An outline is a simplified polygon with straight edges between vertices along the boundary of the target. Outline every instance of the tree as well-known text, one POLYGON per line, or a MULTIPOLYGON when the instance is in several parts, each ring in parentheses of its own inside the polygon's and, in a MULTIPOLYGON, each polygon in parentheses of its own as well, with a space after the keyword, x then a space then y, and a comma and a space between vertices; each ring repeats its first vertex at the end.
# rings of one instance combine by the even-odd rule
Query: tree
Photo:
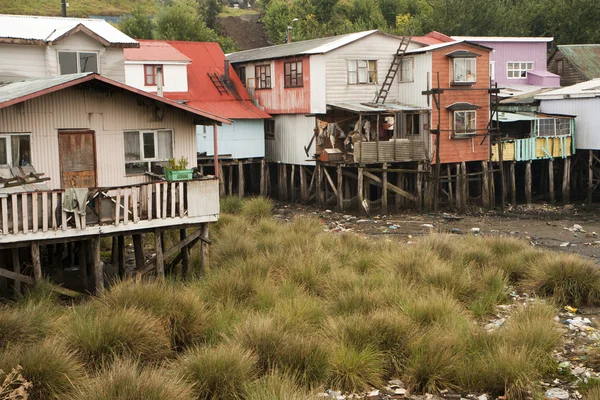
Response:
POLYGON ((155 28, 155 23, 151 16, 145 14, 143 7, 138 2, 132 10, 130 14, 122 18, 121 19, 118 24, 118 29, 127 35, 135 39, 153 39, 153 32, 155 28))
POLYGON ((202 41, 218 41, 218 36, 215 31, 207 27, 205 23, 198 14, 196 7, 188 1, 179 1, 170 6, 167 6, 160 11, 157 20, 157 38, 165 40, 202 41))
POLYGON ((198 0, 200 15, 203 16, 204 21, 209 28, 214 30, 218 30, 218 23, 217 19, 218 15, 222 10, 223 5, 220 0, 198 0))

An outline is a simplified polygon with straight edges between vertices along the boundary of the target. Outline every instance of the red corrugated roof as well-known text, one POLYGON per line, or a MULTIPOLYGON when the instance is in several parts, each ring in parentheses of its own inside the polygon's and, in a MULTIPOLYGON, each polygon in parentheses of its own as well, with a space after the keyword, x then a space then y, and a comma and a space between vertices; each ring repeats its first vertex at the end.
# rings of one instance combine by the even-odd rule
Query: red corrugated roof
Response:
POLYGON ((416 42, 428 45, 432 45, 451 42, 455 40, 450 37, 442 33, 436 31, 432 31, 424 36, 413 36, 411 39, 416 42))
POLYGON ((231 86, 227 88, 228 93, 220 94, 216 87, 210 79, 208 73, 217 74, 220 78, 224 73, 224 66, 225 56, 218 43, 206 42, 194 42, 168 41, 167 43, 193 61, 187 66, 188 74, 188 93, 165 93, 165 97, 175 100, 187 100, 187 105, 232 119, 260 119, 271 118, 271 116, 254 105, 251 97, 231 66, 229 68, 231 86))
POLYGON ((182 62, 189 62, 192 60, 171 46, 166 42, 146 40, 139 40, 140 48, 128 48, 124 49, 124 56, 126 61, 156 61, 165 62, 169 61, 182 62))

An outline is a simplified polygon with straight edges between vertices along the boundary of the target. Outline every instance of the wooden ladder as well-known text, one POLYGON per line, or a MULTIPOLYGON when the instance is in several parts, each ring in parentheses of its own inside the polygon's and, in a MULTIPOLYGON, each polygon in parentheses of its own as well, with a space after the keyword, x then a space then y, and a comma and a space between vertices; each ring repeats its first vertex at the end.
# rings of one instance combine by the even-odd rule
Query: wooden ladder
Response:
POLYGON ((374 103, 376 104, 380 103, 383 104, 386 100, 395 78, 400 67, 403 58, 410 43, 411 37, 403 36, 394 58, 382 85, 381 89, 377 94, 374 103))
POLYGON ((208 73, 208 75, 210 79, 217 89, 220 95, 224 94, 228 94, 228 90, 227 89, 223 84, 216 73, 208 73))

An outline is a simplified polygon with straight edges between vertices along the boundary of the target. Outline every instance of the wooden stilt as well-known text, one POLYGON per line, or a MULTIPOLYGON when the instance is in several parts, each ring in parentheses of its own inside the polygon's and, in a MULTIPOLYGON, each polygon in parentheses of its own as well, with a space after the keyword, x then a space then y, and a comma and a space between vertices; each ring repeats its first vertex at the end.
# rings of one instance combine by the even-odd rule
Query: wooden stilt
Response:
POLYGON ((60 283, 64 283, 64 244, 62 243, 58 243, 56 247, 56 255, 55 259, 56 261, 57 281, 60 283))
POLYGON ((262 158, 260 165, 260 195, 263 196, 267 196, 266 183, 266 173, 267 175, 266 161, 262 158))
POLYGON ((308 196, 306 180, 306 171, 304 166, 300 166, 299 168, 300 178, 300 183, 301 199, 302 203, 307 203, 308 201, 308 196))
POLYGON ((244 179, 244 165, 242 161, 238 161, 238 196, 240 197, 244 197, 245 184, 244 179))
POLYGON ((31 245, 32 269, 33 268, 34 279, 36 283, 40 282, 42 278, 41 262, 40 255, 40 249, 39 242, 32 242, 31 245))
POLYGON ((234 170, 232 165, 229 165, 228 168, 228 175, 227 180, 228 190, 227 194, 229 195, 233 195, 233 172, 234 170))
POLYGON ((548 161, 548 186, 549 196, 551 203, 555 203, 555 195, 554 174, 554 165, 553 160, 551 157, 548 161))
POLYGON ((417 168, 416 183, 416 201, 417 209, 418 211, 422 211, 423 200, 422 185, 423 174, 422 174, 424 167, 423 168, 423 163, 419 163, 417 168))
POLYGON ((384 170, 382 174, 382 211, 385 213, 389 212, 388 211, 388 190, 387 186, 388 182, 388 175, 387 170, 388 166, 387 163, 383 163, 383 170, 384 170))
POLYGON ((488 162, 486 161, 482 161, 481 163, 483 176, 482 174, 482 203, 484 208, 490 208, 489 187, 489 179, 488 162))
POLYGON ((323 167, 319 164, 317 164, 316 169, 316 190, 317 204, 319 207, 323 207, 325 202, 324 200, 323 185, 323 170, 322 172, 323 167))
MULTIPOLYGON (((401 189, 405 191, 404 184, 404 174, 402 173, 397 172, 396 175, 396 186, 401 189)), ((405 197, 398 194, 395 194, 395 207, 398 208, 404 206, 405 202, 405 197)))
POLYGON ((591 204, 594 187, 593 180, 593 165, 594 159, 593 150, 589 150, 588 157, 588 184, 586 200, 586 204, 591 204))
POLYGON ((201 228, 202 232, 201 237, 206 240, 202 240, 201 245, 201 271, 205 274, 210 271, 209 254, 209 244, 205 241, 209 239, 209 223, 204 223, 201 228))
POLYGON ((336 168, 337 181, 338 201, 338 210, 343 212, 344 208, 344 203, 343 182, 343 177, 342 166, 338 164, 336 168))
MULTIPOLYGON (((187 276, 189 272, 189 256, 190 252, 188 246, 184 246, 181 250, 182 262, 182 266, 181 273, 183 277, 187 276)), ((180 240, 183 241, 187 238, 187 233, 186 229, 181 229, 180 232, 180 240)))
POLYGON ((78 262, 79 266, 80 278, 82 282, 82 285, 84 289, 89 291, 88 275, 87 268, 87 241, 82 241, 78 243, 78 262))
MULTIPOLYGON (((20 275, 21 271, 21 267, 19 253, 19 249, 17 248, 13 248, 12 250, 11 248, 12 262, 13 272, 20 275)), ((21 293, 21 281, 17 280, 14 280, 14 289, 15 293, 21 293)))
POLYGON ((272 194, 272 186, 270 169, 270 165, 268 163, 266 166, 266 195, 268 196, 272 194))
POLYGON ((464 203, 462 185, 462 181, 463 177, 462 175, 461 164, 457 162, 455 166, 456 168, 456 206, 458 210, 462 210, 464 203))
MULTIPOLYGON (((516 161, 512 161, 510 163, 509 172, 510 182, 511 202, 514 206, 516 203, 516 182, 515 167, 516 161)), ((492 167, 493 169, 493 164, 492 167)))
MULTIPOLYGON (((424 183, 423 196, 423 201, 424 207, 426 211, 431 211, 433 208, 435 211, 435 205, 434 196, 437 196, 438 194, 434 192, 435 182, 430 179, 431 175, 432 174, 428 174, 427 176, 423 178, 424 183)), ((431 166, 423 166, 425 171, 431 172, 431 166)))
MULTIPOLYGON (((9 294, 8 289, 8 279, 5 277, 0 277, 0 295, 3 296, 7 296, 7 298, 9 294)), ((7 257, 3 254, 3 250, 0 249, 0 270, 2 270, 9 271, 6 264, 8 260, 7 261, 7 257)))
POLYGON ((223 167, 221 162, 219 162, 218 165, 218 172, 216 171, 218 175, 219 183, 219 193, 221 197, 225 197, 225 179, 223 167))
POLYGON ((450 164, 446 164, 447 175, 448 185, 448 198, 450 206, 454 205, 453 187, 452 180, 451 168, 450 164))
POLYGON ((462 187, 461 189, 463 193, 462 194, 463 201, 465 208, 468 204, 469 196, 469 178, 467 172, 467 166, 465 161, 461 162, 461 169, 462 179, 461 181, 462 187))
MULTIPOLYGON (((94 269, 95 294, 98 295, 102 295, 104 292, 104 283, 103 264, 101 260, 100 247, 100 236, 96 236, 96 237, 92 239, 93 271, 94 269)), ((120 235, 119 238, 123 238, 120 235)))
POLYGON ((158 229, 154 231, 155 245, 155 251, 156 255, 155 259, 157 279, 163 280, 165 275, 164 265, 163 250, 163 246, 161 238, 161 233, 158 229))
POLYGON ((118 240, 118 236, 112 236, 111 241, 111 264, 113 265, 118 265, 119 255, 118 240))
POLYGON ((563 195, 562 198, 563 202, 568 203, 570 200, 570 158, 565 158, 564 160, 563 179, 562 191, 563 195))
POLYGON ((525 193, 526 203, 531 206, 532 200, 532 182, 531 161, 527 161, 525 164, 525 193))
POLYGON ((281 176, 282 182, 282 186, 281 191, 282 189, 283 200, 286 201, 289 199, 288 190, 287 169, 287 164, 282 164, 282 178, 281 176))
POLYGON ((123 279, 126 277, 125 264, 125 239, 123 235, 119 235, 117 239, 118 254, 118 258, 117 262, 118 266, 118 274, 121 279, 123 279))
POLYGON ((290 199, 292 203, 296 202, 296 196, 294 184, 295 174, 295 166, 293 163, 291 166, 291 173, 289 183, 290 199))
POLYGON ((358 168, 357 187, 357 193, 359 204, 359 208, 364 210, 365 211, 363 206, 364 194, 364 169, 361 167, 358 168))
POLYGON ((136 271, 139 271, 144 268, 145 264, 145 259, 143 245, 143 238, 141 234, 133 234, 132 237, 134 248, 134 252, 136 268, 136 271))

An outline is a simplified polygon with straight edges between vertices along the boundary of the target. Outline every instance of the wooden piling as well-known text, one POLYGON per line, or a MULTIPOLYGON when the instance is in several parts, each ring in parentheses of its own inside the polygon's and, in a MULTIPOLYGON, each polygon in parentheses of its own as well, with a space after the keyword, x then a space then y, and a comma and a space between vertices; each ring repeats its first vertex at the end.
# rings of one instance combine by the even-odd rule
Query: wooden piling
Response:
MULTIPOLYGON (((188 275, 189 269, 189 254, 190 256, 189 248, 188 246, 184 246, 181 250, 182 263, 182 267, 181 272, 182 276, 185 277, 188 275)), ((187 237, 187 233, 186 229, 180 229, 180 241, 184 241, 187 237)))
POLYGON ((564 159, 563 179, 562 190, 563 195, 562 198, 563 202, 568 203, 570 200, 570 158, 568 157, 564 159))
POLYGON ((462 187, 461 187, 464 206, 467 206, 469 202, 469 175, 468 175, 466 162, 462 161, 464 162, 461 162, 462 178, 461 183, 462 187))
POLYGON ((293 163, 291 166, 291 171, 289 183, 290 200, 292 203, 296 202, 296 195, 294 187, 295 171, 295 166, 293 163))
POLYGON ((238 196, 240 197, 244 197, 245 186, 244 177, 244 165, 242 161, 238 161, 238 196))
POLYGON ((510 162, 509 171, 510 183, 511 201, 512 205, 516 205, 516 180, 515 169, 516 161, 512 161, 510 162))
POLYGON ((219 185, 219 191, 220 197, 224 197, 225 195, 225 180, 223 166, 221 162, 219 162, 218 165, 218 171, 214 172, 218 175, 219 185))
POLYGON ((263 196, 267 196, 266 183, 266 174, 268 170, 267 171, 266 165, 266 161, 262 158, 260 165, 260 195, 263 196))
POLYGON ((118 270, 118 274, 121 279, 123 279, 126 277, 125 264, 125 238, 123 235, 119 235, 117 239, 118 256, 117 260, 118 270))
POLYGON ((202 273, 206 274, 210 271, 209 254, 209 245, 206 240, 209 240, 209 223, 203 223, 201 227, 202 231, 201 236, 204 240, 201 241, 201 269, 202 273))
POLYGON ((422 185, 423 173, 422 175, 423 169, 423 163, 419 163, 417 168, 416 183, 416 201, 417 209, 418 211, 422 211, 423 198, 422 195, 422 185))
POLYGON ((164 267, 163 246, 161 238, 161 231, 157 229, 154 231, 155 245, 155 251, 156 255, 155 258, 156 270, 157 278, 160 280, 164 280, 165 272, 164 267))
POLYGON ((141 234, 132 234, 132 239, 134 247, 134 252, 136 268, 136 271, 139 271, 143 269, 145 265, 145 259, 143 247, 143 238, 141 234))
POLYGON ((364 196, 364 169, 361 167, 358 168, 357 187, 357 193, 359 204, 359 208, 364 210, 365 211, 363 206, 364 196))
POLYGON ((555 202, 555 196, 554 175, 554 165, 553 160, 551 157, 548 161, 548 187, 550 202, 553 203, 555 202))
POLYGON ((317 204, 319 207, 323 207, 325 203, 323 188, 323 168, 321 164, 317 164, 316 169, 316 190, 317 204))
POLYGON ((525 193, 526 203, 529 205, 533 204, 532 203, 532 182, 531 161, 527 161, 525 164, 525 193))
POLYGON ((486 161, 482 161, 481 163, 483 175, 482 176, 482 203, 484 208, 490 208, 489 185, 489 173, 488 162, 486 161))
POLYGON ((338 210, 340 211, 344 211, 344 202, 343 181, 343 176, 342 167, 339 163, 336 168, 337 181, 338 203, 338 210))
POLYGON ((591 204, 594 187, 593 182, 593 167, 594 159, 593 150, 589 150, 588 157, 588 183, 586 200, 586 204, 591 204))
MULTIPOLYGON (((95 294, 98 295, 102 295, 104 292, 104 283, 103 264, 101 258, 100 247, 100 236, 97 236, 92 239, 93 268, 94 272, 95 294)), ((119 238, 123 238, 120 235, 119 238)))
POLYGON ((301 199, 302 203, 307 203, 308 201, 308 196, 306 180, 306 171, 304 166, 299 166, 300 183, 301 199))
POLYGON ((80 278, 82 282, 82 285, 84 289, 89 291, 90 289, 88 281, 87 260, 87 243, 85 240, 78 242, 78 262, 79 266, 80 278))
POLYGON ((229 165, 227 169, 228 169, 227 183, 228 189, 227 194, 231 196, 232 194, 233 196, 233 172, 234 170, 232 165, 229 165))
POLYGON ((382 174, 382 211, 385 213, 389 212, 388 211, 388 193, 387 189, 388 177, 387 169, 388 167, 387 163, 383 163, 383 170, 384 170, 382 174))

